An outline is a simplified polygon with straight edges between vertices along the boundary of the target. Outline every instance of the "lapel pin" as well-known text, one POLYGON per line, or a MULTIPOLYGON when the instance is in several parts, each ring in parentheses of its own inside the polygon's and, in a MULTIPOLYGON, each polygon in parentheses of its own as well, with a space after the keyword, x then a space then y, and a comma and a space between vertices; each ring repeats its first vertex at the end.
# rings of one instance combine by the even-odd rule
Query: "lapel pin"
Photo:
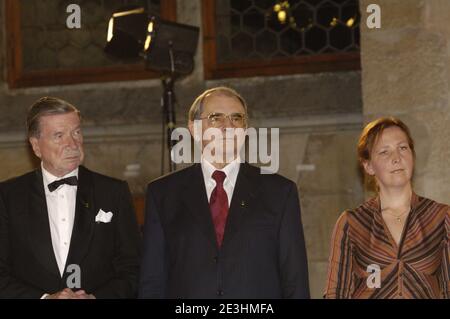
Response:
POLYGON ((242 200, 241 203, 241 207, 245 207, 246 204, 244 200, 242 200))
POLYGON ((87 202, 84 203, 85 208, 89 208, 89 203, 87 202))

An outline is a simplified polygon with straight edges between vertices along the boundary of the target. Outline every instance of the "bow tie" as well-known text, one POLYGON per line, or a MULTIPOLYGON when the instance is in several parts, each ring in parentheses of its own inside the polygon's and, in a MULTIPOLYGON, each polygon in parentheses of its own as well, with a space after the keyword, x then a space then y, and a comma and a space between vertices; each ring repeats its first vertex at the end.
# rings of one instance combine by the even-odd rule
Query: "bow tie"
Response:
POLYGON ((66 184, 74 186, 78 185, 77 184, 77 178, 76 176, 73 176, 65 178, 58 180, 57 180, 47 185, 50 192, 52 192, 56 190, 60 185, 66 184))

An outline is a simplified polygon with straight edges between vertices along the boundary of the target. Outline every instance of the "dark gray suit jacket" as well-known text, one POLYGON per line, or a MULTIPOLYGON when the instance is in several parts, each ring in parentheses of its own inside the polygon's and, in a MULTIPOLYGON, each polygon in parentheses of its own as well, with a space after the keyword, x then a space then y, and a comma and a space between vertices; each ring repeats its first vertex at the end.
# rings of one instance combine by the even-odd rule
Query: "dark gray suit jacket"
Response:
POLYGON ((146 219, 144 229, 144 246, 140 280, 139 298, 309 298, 307 262, 298 195, 295 183, 277 175, 261 175, 259 168, 246 164, 241 164, 233 194, 226 226, 222 248, 218 249, 200 163, 156 180, 148 185, 146 200, 146 219))

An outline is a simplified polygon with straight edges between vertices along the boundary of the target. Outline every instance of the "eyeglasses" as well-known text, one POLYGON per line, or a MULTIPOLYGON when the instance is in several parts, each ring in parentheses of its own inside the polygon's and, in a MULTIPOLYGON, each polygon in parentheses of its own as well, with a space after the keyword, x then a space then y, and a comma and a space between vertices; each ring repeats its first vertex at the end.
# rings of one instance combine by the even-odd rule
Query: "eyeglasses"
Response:
POLYGON ((227 115, 223 113, 211 113, 206 117, 202 117, 199 119, 208 119, 209 124, 214 127, 219 128, 219 127, 223 127, 227 118, 230 120, 231 124, 235 127, 244 127, 245 125, 246 119, 246 115, 242 113, 234 113, 227 115))

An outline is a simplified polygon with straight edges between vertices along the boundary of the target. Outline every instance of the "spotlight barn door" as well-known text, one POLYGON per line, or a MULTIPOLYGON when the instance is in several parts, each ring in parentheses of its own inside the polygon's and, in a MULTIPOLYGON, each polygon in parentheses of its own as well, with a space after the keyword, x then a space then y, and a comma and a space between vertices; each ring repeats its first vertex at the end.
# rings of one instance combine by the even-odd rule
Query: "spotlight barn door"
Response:
POLYGON ((150 33, 151 39, 149 46, 146 52, 147 67, 151 69, 160 71, 164 73, 173 73, 183 75, 191 73, 194 67, 194 58, 198 42, 199 31, 198 27, 165 21, 152 18, 153 24, 152 32, 150 33), (173 66, 171 62, 171 54, 173 54, 173 66))

